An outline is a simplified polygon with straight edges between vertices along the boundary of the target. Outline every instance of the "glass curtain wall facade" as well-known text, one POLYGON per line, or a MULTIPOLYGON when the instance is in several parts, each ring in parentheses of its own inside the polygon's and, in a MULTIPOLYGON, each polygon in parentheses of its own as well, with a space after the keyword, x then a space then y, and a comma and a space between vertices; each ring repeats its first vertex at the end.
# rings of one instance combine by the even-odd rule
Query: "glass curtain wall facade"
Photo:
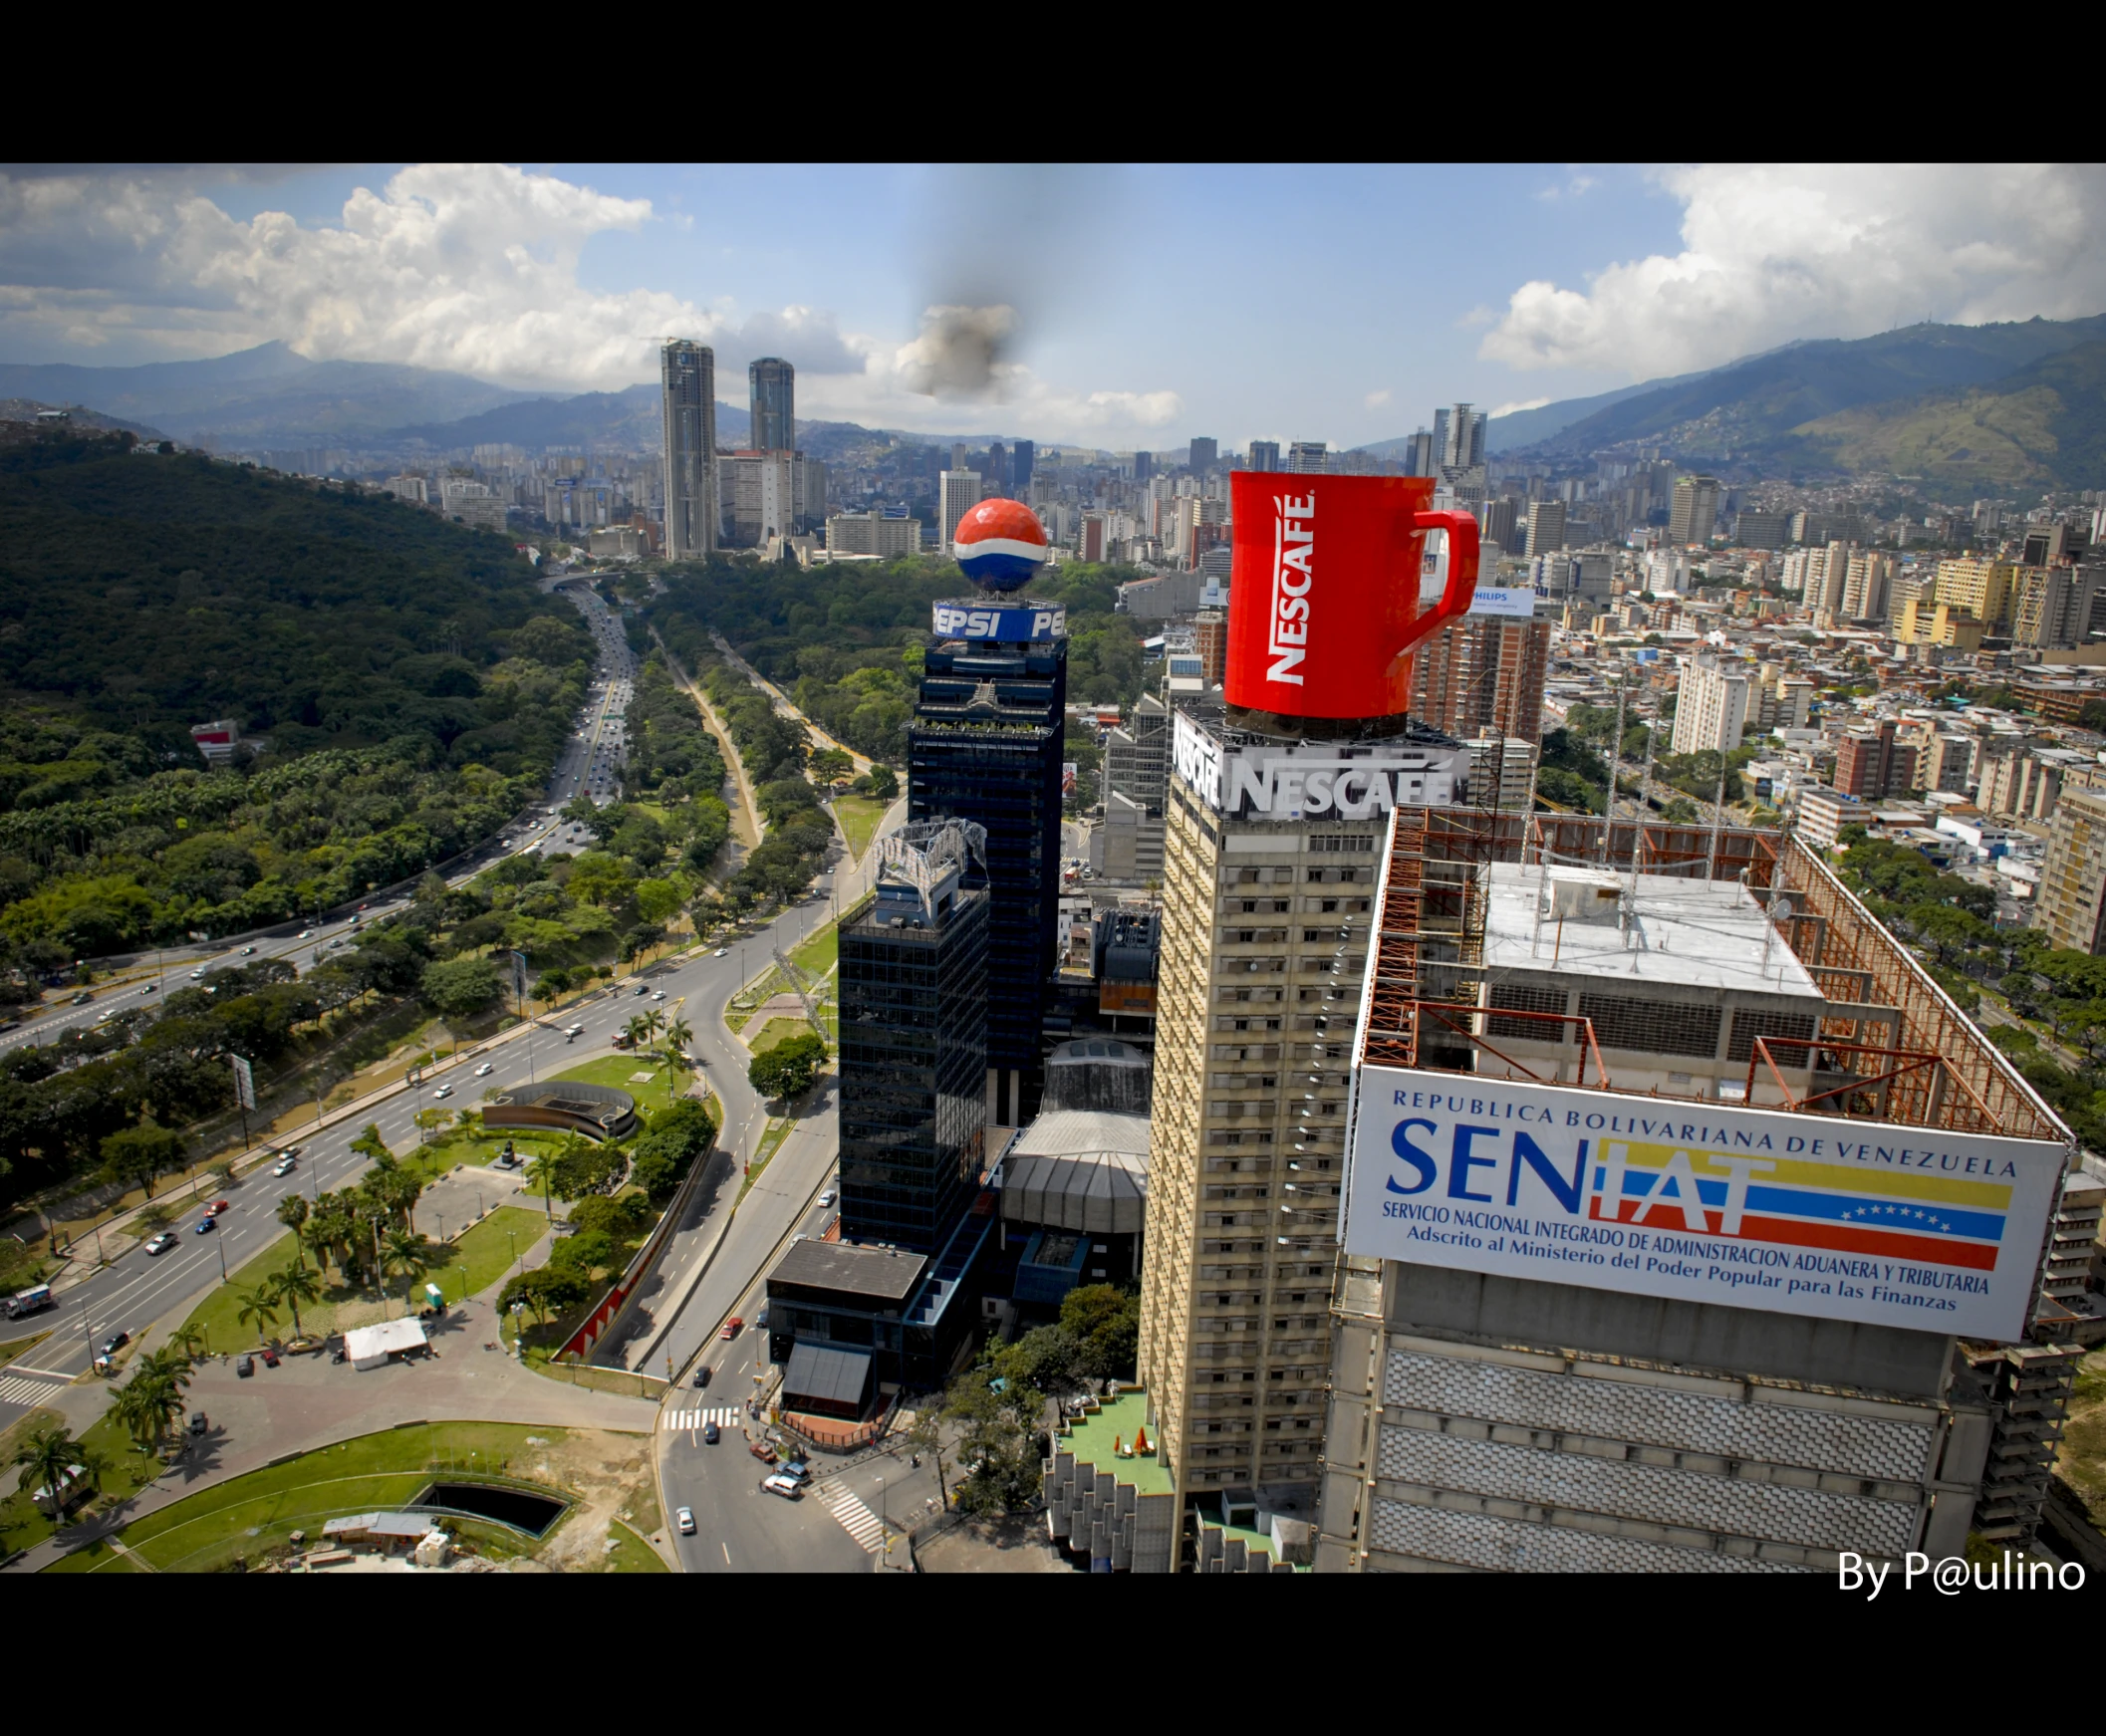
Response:
POLYGON ((984 874, 975 866, 965 884, 984 885, 991 895, 988 944, 987 1067, 993 1071, 994 1118, 1004 1125, 1021 1125, 1037 1113, 1043 1080, 1043 1011, 1054 964, 1060 857, 1061 785, 1068 647, 1065 638, 1021 643, 950 640, 928 649, 910 738, 910 819, 974 821, 986 830, 984 874))
POLYGON ((750 448, 761 451, 794 451, 794 367, 785 360, 764 357, 749 364, 750 448))
POLYGON ((885 899, 843 929, 840 938, 840 1155, 843 1239, 889 1243, 925 1252, 940 1248, 975 1196, 985 1157, 986 1003, 990 894, 979 890, 958 893, 945 912, 927 925, 898 924, 885 899))
POLYGON ((707 556, 717 549, 720 513, 715 434, 714 357, 712 349, 683 340, 666 343, 661 352, 661 382, 663 434, 665 555, 672 561, 707 556))

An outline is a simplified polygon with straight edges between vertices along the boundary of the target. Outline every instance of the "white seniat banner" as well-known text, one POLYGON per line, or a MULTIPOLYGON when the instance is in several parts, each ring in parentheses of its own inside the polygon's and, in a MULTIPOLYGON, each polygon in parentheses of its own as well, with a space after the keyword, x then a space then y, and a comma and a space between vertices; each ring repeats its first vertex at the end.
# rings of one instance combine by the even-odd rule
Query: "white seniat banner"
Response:
POLYGON ((257 1109, 251 1063, 246 1057, 230 1054, 229 1058, 233 1076, 238 1107, 251 1111, 257 1109))
POLYGON ((2055 1205, 2065 1152, 2053 1143, 1703 1103, 1690 1104, 1426 1071, 1362 1068, 1342 1232, 1348 1252, 1409 1263, 1984 1339, 2018 1340, 2029 1323, 2046 1223, 2055 1205))

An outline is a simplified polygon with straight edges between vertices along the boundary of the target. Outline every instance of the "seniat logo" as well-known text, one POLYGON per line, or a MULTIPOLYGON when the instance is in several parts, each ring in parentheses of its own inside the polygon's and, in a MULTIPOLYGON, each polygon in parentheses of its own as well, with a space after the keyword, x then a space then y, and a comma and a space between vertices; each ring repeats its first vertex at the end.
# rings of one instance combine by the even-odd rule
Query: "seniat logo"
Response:
POLYGON ((1306 656, 1311 616, 1310 592, 1313 582, 1313 522, 1315 499, 1313 491, 1307 497, 1276 496, 1268 649, 1271 660, 1266 673, 1267 680, 1301 685, 1304 679, 1298 668, 1306 656))

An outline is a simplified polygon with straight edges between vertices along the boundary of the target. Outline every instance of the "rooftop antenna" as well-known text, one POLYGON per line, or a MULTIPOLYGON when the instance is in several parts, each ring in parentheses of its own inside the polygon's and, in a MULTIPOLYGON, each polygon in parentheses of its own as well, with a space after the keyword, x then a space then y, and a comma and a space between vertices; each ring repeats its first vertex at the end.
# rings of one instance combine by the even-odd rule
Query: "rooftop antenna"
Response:
POLYGON ((1623 684, 1619 682, 1617 716, 1605 803, 1605 811, 1599 861, 1605 868, 1611 861, 1611 840, 1617 793, 1617 768, 1620 763, 1621 749, 1624 730, 1626 694, 1623 684))
POLYGON ((1650 781, 1657 730, 1657 723, 1647 731, 1646 755, 1644 760, 1639 795, 1634 814, 1634 833, 1630 868, 1631 881, 1628 904, 1624 914, 1626 932, 1634 930, 1641 857, 1645 833, 1645 818, 1650 792, 1650 781))

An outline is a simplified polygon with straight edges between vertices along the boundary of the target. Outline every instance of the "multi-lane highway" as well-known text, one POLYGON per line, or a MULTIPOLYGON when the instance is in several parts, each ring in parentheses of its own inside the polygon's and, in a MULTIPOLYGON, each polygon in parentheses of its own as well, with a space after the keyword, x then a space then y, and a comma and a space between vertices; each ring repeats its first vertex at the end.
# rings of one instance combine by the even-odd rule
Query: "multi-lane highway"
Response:
MULTIPOLYGON (((376 898, 362 911, 341 911, 214 943, 189 944, 140 953, 111 982, 87 992, 92 998, 78 1004, 64 994, 43 1008, 23 1015, 16 1028, 0 1030, 0 1052, 26 1044, 53 1044, 70 1031, 102 1024, 122 1012, 153 1012, 170 989, 205 982, 215 969, 280 958, 304 970, 352 940, 358 927, 402 906, 404 896, 376 898)), ((564 592, 583 613, 601 650, 588 702, 551 778, 546 801, 514 818, 496 837, 448 867, 448 884, 462 884, 503 856, 525 849, 583 849, 591 837, 585 828, 560 819, 560 810, 578 795, 589 793, 600 805, 616 799, 626 742, 624 717, 634 691, 635 660, 617 617, 599 597, 584 587, 566 587, 564 592)))

